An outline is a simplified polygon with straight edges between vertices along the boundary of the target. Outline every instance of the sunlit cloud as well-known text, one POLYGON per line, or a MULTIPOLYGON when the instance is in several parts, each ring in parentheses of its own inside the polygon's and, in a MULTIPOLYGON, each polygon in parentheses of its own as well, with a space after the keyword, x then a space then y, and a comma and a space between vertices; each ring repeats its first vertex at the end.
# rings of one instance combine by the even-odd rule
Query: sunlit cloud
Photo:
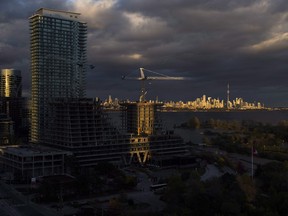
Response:
POLYGON ((135 53, 135 54, 128 55, 129 58, 136 60, 138 60, 142 58, 142 55, 140 54, 135 53))
POLYGON ((287 49, 288 47, 288 33, 281 33, 283 34, 278 34, 274 36, 273 37, 266 40, 260 42, 256 44, 249 47, 248 46, 248 50, 255 51, 266 51, 276 49, 287 49))
POLYGON ((80 12, 83 19, 87 21, 89 23, 89 27, 92 28, 105 28, 109 22, 113 22, 112 18, 115 18, 115 10, 113 9, 117 2, 116 0, 101 0, 97 1, 93 0, 76 0, 72 3, 74 11, 80 12))

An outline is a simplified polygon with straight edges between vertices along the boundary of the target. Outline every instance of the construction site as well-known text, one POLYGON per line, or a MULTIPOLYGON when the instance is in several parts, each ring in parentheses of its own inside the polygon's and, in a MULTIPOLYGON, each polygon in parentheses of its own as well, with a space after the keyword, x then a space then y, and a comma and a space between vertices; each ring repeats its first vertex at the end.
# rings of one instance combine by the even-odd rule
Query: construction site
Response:
POLYGON ((163 160, 170 160, 174 156, 187 155, 187 149, 182 138, 178 135, 174 134, 174 131, 170 130, 163 130, 162 120, 159 114, 162 104, 157 102, 147 101, 145 97, 147 93, 146 86, 146 81, 151 80, 185 80, 185 77, 171 77, 153 71, 140 68, 140 77, 133 77, 123 76, 122 79, 127 79, 136 80, 141 82, 141 87, 139 101, 135 102, 123 102, 119 104, 122 106, 122 127, 126 133, 130 133, 130 151, 129 149, 130 156, 129 163, 136 162, 142 164, 151 163, 158 166, 163 164, 163 160), (153 74, 153 76, 145 76, 145 70, 153 74))

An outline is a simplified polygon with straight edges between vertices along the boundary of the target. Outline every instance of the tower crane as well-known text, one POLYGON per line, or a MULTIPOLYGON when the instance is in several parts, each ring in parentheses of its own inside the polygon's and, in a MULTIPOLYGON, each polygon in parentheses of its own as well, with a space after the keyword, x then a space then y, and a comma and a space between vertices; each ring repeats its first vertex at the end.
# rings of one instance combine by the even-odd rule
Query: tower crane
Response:
POLYGON ((139 101, 141 102, 145 101, 145 96, 147 93, 145 85, 147 80, 191 80, 191 78, 187 77, 173 77, 162 74, 154 71, 143 68, 139 68, 140 72, 140 77, 134 77, 122 76, 122 79, 136 80, 141 81, 141 91, 139 101), (145 71, 147 71, 151 73, 157 75, 155 76, 146 76, 144 72, 145 71))

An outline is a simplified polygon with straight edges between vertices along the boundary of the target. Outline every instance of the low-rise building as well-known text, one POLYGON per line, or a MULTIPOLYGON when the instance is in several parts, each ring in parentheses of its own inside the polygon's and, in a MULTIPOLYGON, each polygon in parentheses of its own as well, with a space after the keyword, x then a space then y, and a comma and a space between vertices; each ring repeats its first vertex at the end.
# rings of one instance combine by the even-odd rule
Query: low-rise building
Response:
POLYGON ((64 174, 65 170, 64 161, 66 156, 71 154, 69 152, 50 148, 41 146, 30 145, 28 146, 6 146, 0 148, 0 163, 3 170, 9 172, 13 173, 15 178, 28 181, 32 178, 59 174, 64 174))

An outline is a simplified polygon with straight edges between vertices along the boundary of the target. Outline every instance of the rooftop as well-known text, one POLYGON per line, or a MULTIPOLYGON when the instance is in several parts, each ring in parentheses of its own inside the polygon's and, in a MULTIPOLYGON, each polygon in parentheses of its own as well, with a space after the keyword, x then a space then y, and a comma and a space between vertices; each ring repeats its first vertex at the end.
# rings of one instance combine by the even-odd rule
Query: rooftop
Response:
POLYGON ((50 9, 44 8, 40 8, 29 18, 31 18, 38 15, 43 16, 45 16, 57 18, 68 20, 80 21, 79 20, 81 14, 79 13, 67 11, 59 10, 50 9))
POLYGON ((39 14, 43 15, 45 13, 49 12, 53 13, 54 12, 59 13, 70 14, 77 15, 81 15, 80 13, 67 11, 62 10, 58 10, 45 8, 41 8, 37 10, 36 13, 39 14))
POLYGON ((5 146, 0 149, 11 154, 13 154, 19 156, 32 156, 43 155, 62 154, 71 154, 70 152, 61 150, 55 149, 48 147, 42 146, 36 145, 38 146, 32 145, 28 145, 22 146, 18 145, 15 145, 11 146, 5 146))

